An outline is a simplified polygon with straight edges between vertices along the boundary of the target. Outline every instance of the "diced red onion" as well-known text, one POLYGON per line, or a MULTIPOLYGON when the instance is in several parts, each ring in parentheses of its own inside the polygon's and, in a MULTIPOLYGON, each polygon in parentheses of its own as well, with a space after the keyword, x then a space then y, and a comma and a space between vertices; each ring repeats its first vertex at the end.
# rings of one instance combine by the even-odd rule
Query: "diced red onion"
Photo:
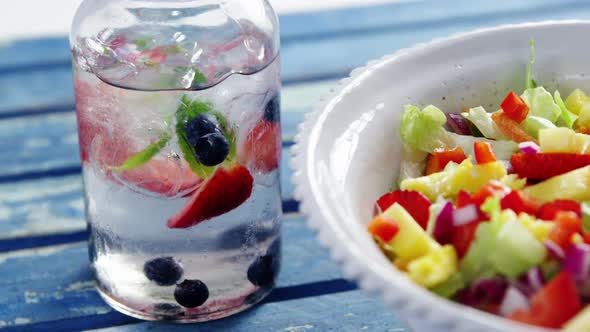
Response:
POLYGON ((544 244, 546 248, 549 252, 551 254, 555 257, 559 259, 563 259, 565 258, 565 254, 562 248, 554 242, 551 240, 546 240, 545 239, 544 244))
POLYGON ((471 306, 477 306, 485 303, 500 304, 509 285, 506 279, 499 277, 494 277, 492 278, 482 278, 473 283, 472 286, 464 289, 459 292, 457 299, 460 303, 471 306))
POLYGON ((580 295, 585 302, 590 303, 590 277, 585 280, 580 280, 576 281, 576 284, 580 295))
POLYGON ((443 207, 437 217, 435 221, 433 232, 433 236, 435 240, 441 244, 447 244, 452 242, 453 224, 453 205, 451 202, 447 202, 443 207))
POLYGON ((461 208, 453 210, 453 226, 460 226, 468 224, 477 220, 479 216, 478 209, 475 204, 470 204, 461 208))
POLYGON ((447 122, 451 130, 456 133, 460 135, 471 135, 471 131, 468 124, 467 120, 462 116, 459 114, 449 113, 445 115, 447 116, 447 122))
POLYGON ((528 284, 535 292, 543 288, 544 284, 544 277, 542 272, 540 268, 539 267, 535 267, 527 272, 526 275, 526 279, 528 282, 528 284))
POLYGON ((565 256, 563 268, 564 270, 569 271, 576 280, 584 280, 590 277, 590 246, 586 244, 580 243, 582 244, 577 244, 570 247, 565 256))
POLYGON ((521 152, 525 154, 535 154, 539 152, 540 152, 540 147, 535 142, 527 141, 528 142, 523 142, 518 145, 521 152))
POLYGON ((516 281, 512 282, 512 286, 516 287, 520 291, 525 295, 529 296, 535 293, 544 286, 544 278, 541 269, 537 267, 535 267, 530 270, 524 274, 516 281))
POLYGON ((512 174, 514 172, 513 167, 511 163, 511 161, 507 160, 500 160, 500 161, 504 166, 508 174, 512 174))
POLYGON ((505 317, 509 315, 518 310, 523 310, 527 311, 530 310, 530 307, 528 299, 524 294, 515 287, 511 286, 507 289, 501 304, 499 311, 501 315, 505 317))

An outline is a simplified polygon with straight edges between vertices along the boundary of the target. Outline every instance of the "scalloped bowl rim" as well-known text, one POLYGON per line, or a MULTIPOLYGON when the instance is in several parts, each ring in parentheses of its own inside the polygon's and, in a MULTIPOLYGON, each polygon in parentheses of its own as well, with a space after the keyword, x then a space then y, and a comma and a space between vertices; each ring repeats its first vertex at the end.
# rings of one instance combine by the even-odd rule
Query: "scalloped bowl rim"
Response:
POLYGON ((348 240, 338 225, 337 216, 331 211, 320 208, 322 198, 317 188, 319 184, 311 179, 314 164, 308 153, 317 143, 318 136, 316 132, 325 117, 331 102, 359 84, 364 75, 383 65, 389 64, 399 58, 409 56, 453 42, 486 34, 518 28, 531 28, 554 25, 576 25, 581 24, 590 25, 589 20, 550 20, 552 21, 531 22, 516 24, 507 24, 454 34, 449 37, 435 39, 429 42, 418 44, 410 48, 405 48, 376 60, 370 61, 367 65, 353 70, 348 78, 343 79, 321 99, 312 112, 306 114, 304 122, 299 126, 298 133, 295 137, 295 144, 291 149, 291 166, 293 170, 292 182, 295 188, 295 198, 300 201, 301 211, 307 218, 308 226, 317 232, 320 243, 330 250, 332 258, 341 263, 345 276, 358 282, 361 288, 373 294, 379 294, 385 302, 399 308, 405 301, 406 309, 421 313, 421 319, 432 321, 430 323, 446 324, 454 329, 469 329, 473 323, 503 331, 526 332, 552 331, 518 323, 459 304, 444 299, 414 284, 401 273, 364 258, 359 246, 355 243, 349 243, 345 246, 338 244, 348 240))

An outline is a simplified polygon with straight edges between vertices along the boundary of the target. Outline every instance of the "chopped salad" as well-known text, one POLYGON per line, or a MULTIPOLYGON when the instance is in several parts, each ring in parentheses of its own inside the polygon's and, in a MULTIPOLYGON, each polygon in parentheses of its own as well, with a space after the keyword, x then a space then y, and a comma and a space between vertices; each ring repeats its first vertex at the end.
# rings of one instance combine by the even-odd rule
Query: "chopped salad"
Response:
POLYGON ((526 72, 526 87, 520 95, 510 90, 497 111, 489 112, 481 106, 464 109, 462 113, 446 114, 435 106, 406 105, 400 127, 403 149, 399 177, 394 190, 385 194, 376 201, 374 218, 368 225, 368 230, 387 257, 415 283, 439 295, 466 305, 520 322, 547 328, 562 328, 567 331, 590 331, 590 97, 577 88, 563 100, 559 91, 551 92, 533 80, 534 44, 531 40, 532 57, 526 72))

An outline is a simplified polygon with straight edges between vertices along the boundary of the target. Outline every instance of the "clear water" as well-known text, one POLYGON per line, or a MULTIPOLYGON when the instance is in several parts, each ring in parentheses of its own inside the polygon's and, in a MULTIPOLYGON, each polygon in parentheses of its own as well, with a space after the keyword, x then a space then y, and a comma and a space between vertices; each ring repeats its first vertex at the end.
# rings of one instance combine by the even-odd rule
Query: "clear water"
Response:
MULTIPOLYGON (((73 49, 75 90, 85 189, 86 210, 90 234, 90 258, 97 277, 99 291, 106 301, 118 310, 143 319, 166 319, 182 321, 203 321, 225 316, 251 306, 269 292, 272 285, 257 286, 248 277, 248 270, 256 259, 269 253, 280 259, 280 234, 281 198, 278 166, 273 169, 261 168, 244 147, 248 140, 256 140, 252 132, 262 121, 265 108, 272 98, 278 97, 280 88, 279 61, 278 56, 239 68, 229 62, 198 62, 198 66, 183 62, 189 53, 177 56, 184 48, 171 49, 170 45, 183 45, 168 39, 166 56, 151 51, 163 45, 163 41, 155 37, 145 42, 128 30, 116 33, 110 32, 98 46, 94 38, 80 39, 73 49), (177 143, 174 116, 183 97, 210 103, 215 110, 223 114, 236 134, 238 161, 247 166, 254 179, 252 194, 246 202, 229 212, 189 228, 175 229, 167 227, 168 219, 180 211, 204 182, 190 170, 177 143), (159 286, 144 274, 144 264, 150 259, 172 256, 182 267, 183 274, 178 283, 185 279, 198 279, 207 285, 209 296, 205 303, 195 308, 182 307, 174 298, 175 286, 159 286), (173 138, 159 153, 144 165, 127 172, 117 173, 111 169, 158 140, 164 132, 170 132, 173 138), (197 71, 206 77, 206 81, 193 79, 197 71), (116 41, 125 36, 124 47, 116 41), (105 45, 112 45, 108 49, 96 52, 105 45), (124 58, 130 52, 136 54, 124 58)), ((278 144, 276 159, 280 160, 280 129, 274 139, 250 142, 257 149, 274 149, 263 145, 278 144)), ((244 59, 234 62, 244 64, 244 59)), ((225 56, 231 57, 231 49, 225 56)))

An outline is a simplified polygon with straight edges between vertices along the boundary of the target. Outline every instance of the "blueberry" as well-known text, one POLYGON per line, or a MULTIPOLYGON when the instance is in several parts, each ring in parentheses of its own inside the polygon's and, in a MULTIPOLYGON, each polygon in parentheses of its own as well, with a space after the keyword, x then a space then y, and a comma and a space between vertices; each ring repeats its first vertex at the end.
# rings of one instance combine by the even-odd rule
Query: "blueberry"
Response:
POLYGON ((143 269, 146 276, 149 280, 153 281, 157 284, 161 286, 169 286, 173 285, 181 278, 183 271, 182 267, 171 257, 163 257, 161 258, 157 258, 146 262, 143 269))
POLYGON ((184 280, 182 283, 178 284, 174 292, 174 296, 176 301, 181 305, 188 308, 194 308, 200 306, 206 302, 209 296, 209 292, 207 287, 202 281, 198 280, 184 280))
POLYGON ((269 122, 280 122, 280 96, 278 95, 274 97, 273 97, 267 104, 264 111, 264 119, 269 122))
POLYGON ((154 307, 154 309, 157 313, 169 315, 181 315, 183 310, 180 306, 174 304, 166 303, 157 303, 154 307))
POLYGON ((219 131, 216 119, 212 116, 208 114, 199 114, 198 116, 192 119, 187 121, 184 126, 188 141, 191 146, 195 146, 198 140, 202 137, 208 134, 214 133, 219 131))
POLYGON ((206 166, 215 166, 223 162, 228 156, 230 149, 230 144, 226 137, 221 132, 214 132, 200 137, 194 146, 196 152, 196 156, 199 162, 206 166))
POLYGON ((260 256, 255 259, 248 268, 247 275, 248 280, 253 284, 260 287, 265 287, 273 285, 280 269, 280 241, 275 241, 264 256, 260 256))

